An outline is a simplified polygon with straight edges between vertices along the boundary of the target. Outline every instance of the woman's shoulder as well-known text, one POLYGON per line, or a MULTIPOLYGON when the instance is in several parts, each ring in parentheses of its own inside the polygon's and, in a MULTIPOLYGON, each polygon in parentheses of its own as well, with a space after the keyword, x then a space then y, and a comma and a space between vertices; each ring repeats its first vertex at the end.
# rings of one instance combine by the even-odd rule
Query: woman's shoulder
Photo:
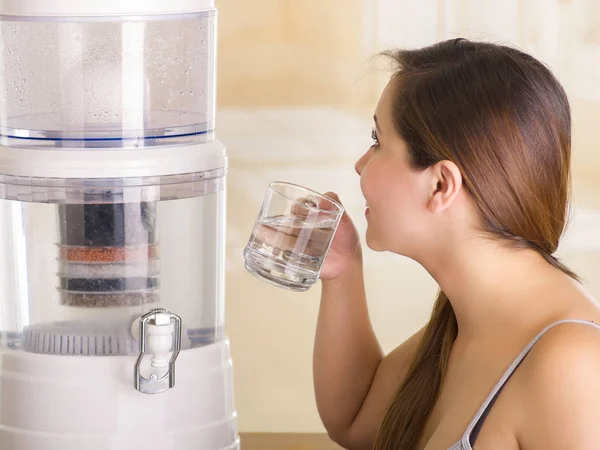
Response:
MULTIPOLYGON (((600 415, 600 325, 590 321, 561 322, 548 330, 533 348, 521 367, 519 381, 522 410, 516 433, 522 448, 560 449, 565 448, 596 448, 600 439, 600 428, 597 424, 597 419, 600 415)), ((600 319, 593 318, 599 324, 600 319)))
POLYGON ((572 370, 567 370, 571 365, 577 367, 583 364, 600 364, 600 317, 592 319, 563 319, 555 321, 548 329, 532 349, 527 358, 528 375, 535 377, 540 377, 544 379, 553 374, 558 370, 564 375, 572 370))

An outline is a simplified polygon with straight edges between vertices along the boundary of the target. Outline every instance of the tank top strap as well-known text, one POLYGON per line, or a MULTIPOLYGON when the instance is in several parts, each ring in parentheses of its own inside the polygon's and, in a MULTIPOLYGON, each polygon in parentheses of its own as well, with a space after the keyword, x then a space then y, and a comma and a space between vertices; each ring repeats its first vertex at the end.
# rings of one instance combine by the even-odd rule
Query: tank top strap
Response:
POLYGON ((510 378, 535 345, 549 330, 558 325, 565 323, 577 323, 592 326, 600 330, 600 325, 590 321, 573 319, 567 319, 558 321, 549 325, 540 332, 522 351, 513 361, 485 400, 467 428, 462 438, 462 444, 465 449, 471 449, 475 442, 483 424, 486 418, 502 390, 510 378))

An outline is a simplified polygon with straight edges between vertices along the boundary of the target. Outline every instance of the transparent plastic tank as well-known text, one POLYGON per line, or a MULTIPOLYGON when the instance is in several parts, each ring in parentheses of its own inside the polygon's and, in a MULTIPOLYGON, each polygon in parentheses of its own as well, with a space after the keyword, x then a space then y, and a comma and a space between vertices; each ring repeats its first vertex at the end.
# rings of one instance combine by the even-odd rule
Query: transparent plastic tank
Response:
MULTIPOLYGON (((184 323, 182 348, 202 346, 220 340, 223 336, 224 181, 222 169, 214 172, 138 180, 96 180, 91 186, 88 180, 69 181, 70 187, 62 180, 53 180, 57 185, 49 186, 47 180, 27 181, 27 185, 0 184, 0 332, 0 346, 38 353, 101 355, 135 354, 140 347, 131 331, 132 323, 151 308, 164 308, 179 315, 184 323), (127 202, 128 197, 140 200, 127 202)), ((0 182, 18 181, 0 177, 0 182)))
POLYGON ((216 17, 213 10, 201 13, 161 16, 101 17, 79 18, 58 17, 26 18, 4 16, 0 17, 0 87, 2 94, 0 105, 0 145, 37 147, 141 147, 186 144, 207 141, 213 139, 215 106, 215 39, 216 17))
MULTIPOLYGON (((120 178, 87 177, 85 169, 78 178, 12 175, 0 174, 0 346, 37 353, 87 355, 119 355, 139 353, 139 345, 131 325, 152 308, 164 308, 180 316, 183 323, 182 349, 207 345, 223 338, 225 164, 200 172, 146 176, 136 173, 120 178)), ((200 153, 214 138, 215 90, 215 13, 118 17, 0 17, 0 145, 14 149, 95 152, 149 148, 191 146, 200 153)))

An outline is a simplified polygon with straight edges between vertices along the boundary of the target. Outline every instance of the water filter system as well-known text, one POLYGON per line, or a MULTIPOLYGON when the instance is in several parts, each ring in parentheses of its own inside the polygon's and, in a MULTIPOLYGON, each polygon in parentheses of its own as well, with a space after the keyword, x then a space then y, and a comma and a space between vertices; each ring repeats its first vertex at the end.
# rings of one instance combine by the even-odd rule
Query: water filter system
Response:
POLYGON ((226 149, 215 136, 216 33, 217 17, 213 0, 0 0, 0 447, 4 450, 239 450, 229 345, 224 332, 224 278, 226 149))

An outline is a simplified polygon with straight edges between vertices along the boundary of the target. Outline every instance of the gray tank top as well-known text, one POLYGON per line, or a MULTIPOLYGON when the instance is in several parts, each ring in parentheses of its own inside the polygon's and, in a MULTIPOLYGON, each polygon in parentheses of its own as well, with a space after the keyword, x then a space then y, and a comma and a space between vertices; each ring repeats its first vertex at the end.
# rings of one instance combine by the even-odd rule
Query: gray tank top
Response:
POLYGON ((531 350, 544 334, 557 325, 564 323, 577 323, 592 326, 600 330, 600 325, 590 321, 580 320, 562 320, 548 326, 539 333, 523 350, 515 359, 492 390, 468 426, 460 441, 451 446, 448 450, 472 450, 472 446, 474 445, 482 426, 490 411, 502 390, 515 371, 531 350))

